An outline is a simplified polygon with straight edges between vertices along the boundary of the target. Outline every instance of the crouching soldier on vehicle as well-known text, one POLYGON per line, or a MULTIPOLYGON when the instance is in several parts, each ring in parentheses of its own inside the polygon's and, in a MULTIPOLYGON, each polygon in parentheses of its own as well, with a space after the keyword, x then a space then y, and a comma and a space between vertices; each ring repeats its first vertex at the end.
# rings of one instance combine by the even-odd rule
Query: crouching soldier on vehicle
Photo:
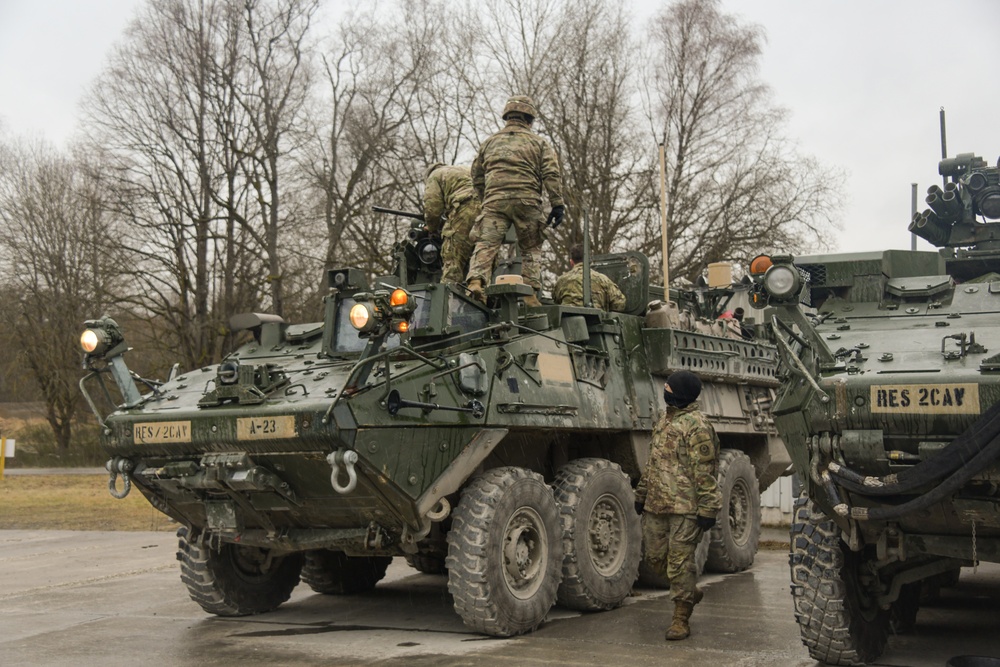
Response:
POLYGON ((689 621, 694 607, 704 596, 696 584, 698 577, 695 552, 704 532, 713 528, 722 503, 717 481, 719 445, 715 431, 695 402, 703 388, 700 379, 689 371, 678 371, 668 377, 664 391, 666 409, 653 430, 649 460, 636 489, 636 512, 643 514, 643 537, 648 563, 662 576, 668 578, 675 607, 672 622, 664 635, 667 640, 685 639, 690 635, 689 621))
MULTIPOLYGON (((553 293, 553 298, 559 305, 578 306, 584 306, 583 283, 583 257, 584 253, 582 244, 575 244, 570 250, 571 269, 558 278, 553 293)), ((591 300, 593 307, 602 309, 606 311, 623 311, 626 305, 626 298, 612 279, 597 271, 591 269, 591 300)))
POLYGON ((462 282, 465 278, 474 244, 470 237, 473 226, 480 213, 480 202, 473 189, 469 166, 450 166, 435 162, 425 171, 424 217, 426 230, 433 234, 440 234, 442 238, 441 256, 443 264, 441 282, 462 282))

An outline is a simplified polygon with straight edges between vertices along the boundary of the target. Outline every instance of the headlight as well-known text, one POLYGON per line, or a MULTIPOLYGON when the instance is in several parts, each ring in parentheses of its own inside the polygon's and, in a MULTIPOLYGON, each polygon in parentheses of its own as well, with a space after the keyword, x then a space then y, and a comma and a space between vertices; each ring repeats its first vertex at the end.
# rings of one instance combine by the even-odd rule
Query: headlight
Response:
POLYGON ((89 355, 100 355, 107 351, 111 346, 112 341, 107 332, 101 329, 96 329, 88 328, 81 334, 80 341, 81 346, 85 353, 89 355))
POLYGON ((88 354, 94 353, 101 344, 101 340, 102 336, 96 330, 88 329, 81 334, 80 342, 82 349, 88 354))
POLYGON ((84 322, 85 329, 80 338, 80 345, 88 359, 101 357, 106 359, 123 353, 128 350, 121 330, 115 321, 107 316, 94 320, 88 320, 84 322))
POLYGON ((766 272, 763 281, 764 286, 771 297, 781 300, 786 300, 796 295, 800 289, 801 285, 797 269, 793 266, 784 264, 771 266, 766 272))
POLYGON ((366 332, 374 328, 375 320, 372 316, 372 313, 368 305, 363 303, 357 303, 350 309, 349 317, 351 324, 358 330, 362 332, 366 332))

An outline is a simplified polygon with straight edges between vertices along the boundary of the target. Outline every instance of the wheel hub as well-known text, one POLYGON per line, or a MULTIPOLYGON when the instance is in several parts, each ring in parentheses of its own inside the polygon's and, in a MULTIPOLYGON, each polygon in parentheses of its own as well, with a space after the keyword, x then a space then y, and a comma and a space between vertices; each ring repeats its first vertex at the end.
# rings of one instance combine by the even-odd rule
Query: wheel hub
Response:
POLYGON ((598 572, 606 576, 615 573, 620 567, 625 555, 624 541, 626 529, 622 507, 617 498, 609 494, 605 494, 596 501, 590 514, 588 525, 589 551, 592 563, 598 572))
POLYGON ((542 582, 548 558, 547 534, 541 518, 535 510, 529 507, 522 507, 513 513, 505 528, 503 550, 503 572, 505 583, 512 594, 521 599, 530 598, 538 589, 542 582))
POLYGON ((728 509, 728 518, 733 540, 740 545, 745 544, 749 538, 750 530, 750 512, 751 502, 748 488, 742 479, 733 486, 728 509))

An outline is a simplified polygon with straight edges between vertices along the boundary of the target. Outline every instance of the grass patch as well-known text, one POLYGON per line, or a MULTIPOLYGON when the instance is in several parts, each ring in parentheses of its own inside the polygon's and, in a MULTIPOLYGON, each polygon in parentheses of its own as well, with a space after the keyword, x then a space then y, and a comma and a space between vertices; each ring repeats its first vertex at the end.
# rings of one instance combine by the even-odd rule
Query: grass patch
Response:
POLYGON ((7 460, 7 466, 12 468, 59 467, 103 467, 108 457, 101 449, 99 441, 99 425, 78 423, 74 425, 72 443, 68 449, 62 449, 57 446, 51 429, 47 423, 40 419, 24 423, 7 433, 8 437, 16 438, 15 458, 7 460))
POLYGON ((16 475, 0 479, 0 529, 54 529, 143 531, 176 530, 177 524, 151 506, 138 490, 134 489, 125 499, 117 500, 110 496, 107 486, 107 475, 16 475))

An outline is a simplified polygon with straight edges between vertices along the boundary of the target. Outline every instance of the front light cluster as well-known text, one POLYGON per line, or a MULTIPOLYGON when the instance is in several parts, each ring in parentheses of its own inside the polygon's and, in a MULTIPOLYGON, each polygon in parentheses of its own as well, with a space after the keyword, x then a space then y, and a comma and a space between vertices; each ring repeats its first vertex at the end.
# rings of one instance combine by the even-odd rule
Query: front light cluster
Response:
POLYGON ((776 256, 760 255, 751 260, 749 273, 757 287, 751 295, 751 304, 761 309, 771 302, 789 302, 797 299, 802 286, 802 281, 799 270, 794 266, 792 256, 776 256))
POLYGON ((106 316, 98 320, 89 320, 84 323, 86 328, 80 337, 81 348, 88 357, 101 357, 124 348, 124 337, 121 332, 120 328, 114 320, 106 316))
POLYGON ((410 321, 416 305, 412 295, 404 289, 396 289, 391 292, 383 291, 355 294, 356 303, 350 310, 349 317, 352 326, 362 334, 367 335, 377 334, 385 329, 397 333, 407 333, 410 329, 410 321))

